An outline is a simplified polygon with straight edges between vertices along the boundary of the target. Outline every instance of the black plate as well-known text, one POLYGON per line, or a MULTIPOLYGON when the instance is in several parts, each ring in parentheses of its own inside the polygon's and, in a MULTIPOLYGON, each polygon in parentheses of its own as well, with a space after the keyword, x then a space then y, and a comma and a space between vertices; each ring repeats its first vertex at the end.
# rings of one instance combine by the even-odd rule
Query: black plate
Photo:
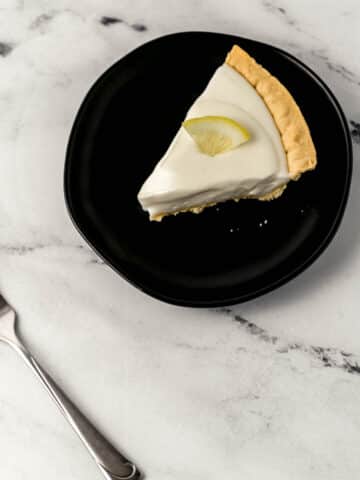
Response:
POLYGON ((147 43, 120 60, 102 75, 87 95, 76 117, 68 146, 65 170, 65 195, 70 214, 76 226, 95 251, 111 266, 131 283, 154 297, 175 304, 193 306, 219 306, 245 301, 280 286, 301 272, 315 260, 329 243, 338 227, 344 210, 349 190, 352 167, 351 142, 346 122, 339 104, 326 86, 308 67, 286 52, 262 43, 230 35, 199 32, 187 32, 166 36, 147 43), (165 218, 161 223, 151 222, 139 206, 136 196, 142 184, 165 151, 190 105, 201 92, 234 43, 239 44, 275 75, 293 94, 309 125, 318 154, 318 166, 314 172, 305 174, 299 182, 292 182, 280 199, 270 202, 251 201, 229 202, 206 210, 200 215, 186 214, 165 218))

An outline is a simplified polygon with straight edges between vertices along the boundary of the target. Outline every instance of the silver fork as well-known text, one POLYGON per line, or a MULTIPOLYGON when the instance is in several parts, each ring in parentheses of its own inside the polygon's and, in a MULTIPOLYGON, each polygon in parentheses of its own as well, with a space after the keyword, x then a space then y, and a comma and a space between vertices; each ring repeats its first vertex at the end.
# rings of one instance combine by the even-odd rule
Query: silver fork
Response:
POLYGON ((78 409, 35 359, 24 344, 20 339, 16 331, 16 313, 0 294, 0 341, 7 343, 10 346, 24 359, 27 364, 38 377, 59 408, 66 419, 75 431, 95 461, 101 472, 107 480, 121 480, 140 479, 140 474, 136 466, 119 453, 78 409))

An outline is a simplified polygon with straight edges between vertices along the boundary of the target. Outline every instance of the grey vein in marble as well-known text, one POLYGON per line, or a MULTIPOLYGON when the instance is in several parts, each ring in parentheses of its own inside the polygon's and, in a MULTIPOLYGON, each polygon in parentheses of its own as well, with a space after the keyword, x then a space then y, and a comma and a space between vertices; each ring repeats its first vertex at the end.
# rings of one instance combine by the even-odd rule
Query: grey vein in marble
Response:
POLYGON ((0 244, 0 254, 10 255, 15 256, 22 256, 45 250, 54 248, 58 248, 82 251, 87 254, 86 264, 92 264, 103 265, 105 262, 92 251, 92 250, 85 246, 80 244, 66 244, 60 241, 52 241, 54 242, 42 243, 33 243, 16 245, 8 244, 0 244))
POLYGON ((136 23, 129 26, 134 30, 138 32, 142 32, 147 30, 148 29, 144 24, 136 23))
POLYGON ((268 0, 263 0, 262 5, 269 13, 273 14, 281 20, 284 23, 300 34, 305 35, 314 39, 317 37, 307 31, 305 31, 295 19, 295 18, 291 16, 285 8, 274 3, 268 0))
POLYGON ((353 120, 350 120, 351 129, 351 133, 353 141, 357 144, 360 144, 360 123, 353 120))
POLYGON ((360 85, 360 82, 352 71, 351 71, 344 66, 338 63, 334 63, 329 60, 326 60, 326 64, 329 70, 337 73, 343 78, 356 85, 360 85))
POLYGON ((11 43, 1 42, 0 43, 0 57, 5 57, 11 53, 14 47, 13 46, 11 43))
POLYGON ((121 18, 109 16, 104 16, 100 18, 100 23, 105 26, 109 26, 118 23, 123 23, 123 21, 121 18))
POLYGON ((143 24, 139 23, 130 24, 130 23, 121 18, 112 16, 102 16, 99 21, 103 26, 111 26, 115 24, 123 24, 135 31, 139 32, 143 32, 148 30, 147 26, 143 24))
POLYGON ((90 260, 88 260, 87 264, 93 264, 100 265, 104 265, 105 263, 101 258, 96 256, 95 254, 94 257, 90 258, 90 260))
POLYGON ((35 29, 40 29, 42 30, 45 25, 46 25, 54 18, 55 12, 51 13, 45 13, 38 16, 34 19, 30 25, 30 29, 37 30, 35 29))
POLYGON ((264 329, 236 314, 234 314, 230 308, 226 307, 217 310, 231 316, 233 320, 240 324, 250 334, 267 343, 274 345, 278 354, 288 353, 292 351, 300 351, 303 353, 310 355, 320 362, 322 366, 335 368, 343 370, 348 373, 353 374, 360 375, 360 361, 358 356, 338 349, 318 346, 308 345, 300 343, 285 343, 277 336, 271 335, 264 329))
POLYGON ((290 16, 285 8, 275 5, 274 3, 267 0, 263 0, 263 5, 266 9, 269 12, 279 16, 289 25, 291 26, 295 26, 296 24, 295 20, 290 16))
POLYGON ((353 72, 343 65, 337 62, 331 61, 329 57, 323 50, 317 49, 310 50, 310 54, 316 58, 322 60, 330 71, 334 72, 341 76, 345 80, 351 83, 356 85, 360 85, 360 81, 357 75, 353 72))
MULTIPOLYGON (((30 253, 37 251, 55 247, 63 247, 65 246, 62 242, 58 241, 46 243, 32 243, 15 245, 9 244, 0 244, 0 253, 6 254, 17 255, 21 256, 30 253)), ((84 248, 83 246, 79 245, 74 245, 73 248, 84 248)))
POLYGON ((172 343, 173 346, 182 349, 189 350, 195 352, 205 352, 212 351, 213 347, 206 345, 196 345, 182 341, 176 341, 172 343))
MULTIPOLYGON (((341 63, 330 60, 329 56, 325 54, 322 48, 318 50, 314 49, 310 51, 310 54, 324 61, 328 69, 329 70, 338 74, 344 79, 356 85, 360 85, 360 81, 358 77, 353 72, 343 65, 341 63)), ((262 3, 264 7, 269 12, 275 15, 280 18, 280 20, 284 22, 298 32, 314 39, 317 37, 307 31, 304 31, 302 28, 288 12, 284 7, 279 6, 272 2, 268 0, 264 0, 262 3)))

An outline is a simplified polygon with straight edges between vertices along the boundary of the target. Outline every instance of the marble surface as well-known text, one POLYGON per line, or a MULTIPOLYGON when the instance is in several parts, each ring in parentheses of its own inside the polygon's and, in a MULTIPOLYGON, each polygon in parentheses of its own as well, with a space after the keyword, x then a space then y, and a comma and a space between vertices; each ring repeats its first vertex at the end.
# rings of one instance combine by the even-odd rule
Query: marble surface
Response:
MULTIPOLYGON (((360 226, 358 210, 360 199, 360 63, 355 59, 360 49, 360 7, 357 1, 233 0, 57 0, 1 0, 0 11, 0 289, 19 312, 21 332, 43 364, 114 443, 137 461, 149 480, 208 479, 338 480, 359 477, 360 407, 360 226), (66 143, 74 116, 85 93, 101 72, 126 53, 146 41, 169 32, 197 29, 238 34, 272 43, 300 57, 322 77, 340 100, 351 127, 354 145, 354 174, 351 195, 344 220, 334 241, 317 262, 297 279, 271 294, 233 308, 209 311, 178 308, 155 301, 134 289, 97 259, 73 228, 63 203, 62 178, 66 143)), ((36 479, 97 480, 101 476, 82 446, 30 372, 7 346, 0 346, 0 477, 9 480, 36 479)))

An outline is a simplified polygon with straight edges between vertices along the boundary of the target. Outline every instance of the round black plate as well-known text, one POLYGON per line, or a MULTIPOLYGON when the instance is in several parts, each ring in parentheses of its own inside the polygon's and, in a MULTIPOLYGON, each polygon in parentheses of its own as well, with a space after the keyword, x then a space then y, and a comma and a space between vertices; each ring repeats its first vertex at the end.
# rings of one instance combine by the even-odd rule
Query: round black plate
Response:
POLYGON ((286 52, 262 43, 230 35, 199 32, 187 32, 166 36, 147 43, 120 60, 101 76, 87 95, 76 118, 68 146, 65 170, 65 195, 70 214, 76 226, 95 251, 120 274, 134 285, 156 298, 179 305, 198 306, 219 306, 245 301, 278 287, 297 275, 314 261, 329 243, 340 223, 349 190, 352 167, 351 142, 345 118, 337 101, 321 80, 306 66, 286 52), (282 197, 272 202, 247 201, 229 202, 205 210, 201 215, 185 214, 166 218, 160 223, 150 221, 137 202, 137 194, 142 184, 166 150, 188 108, 203 89, 234 43, 239 44, 284 84, 294 96, 308 122, 318 154, 318 165, 315 171, 304 175, 299 182, 291 182, 282 197))

